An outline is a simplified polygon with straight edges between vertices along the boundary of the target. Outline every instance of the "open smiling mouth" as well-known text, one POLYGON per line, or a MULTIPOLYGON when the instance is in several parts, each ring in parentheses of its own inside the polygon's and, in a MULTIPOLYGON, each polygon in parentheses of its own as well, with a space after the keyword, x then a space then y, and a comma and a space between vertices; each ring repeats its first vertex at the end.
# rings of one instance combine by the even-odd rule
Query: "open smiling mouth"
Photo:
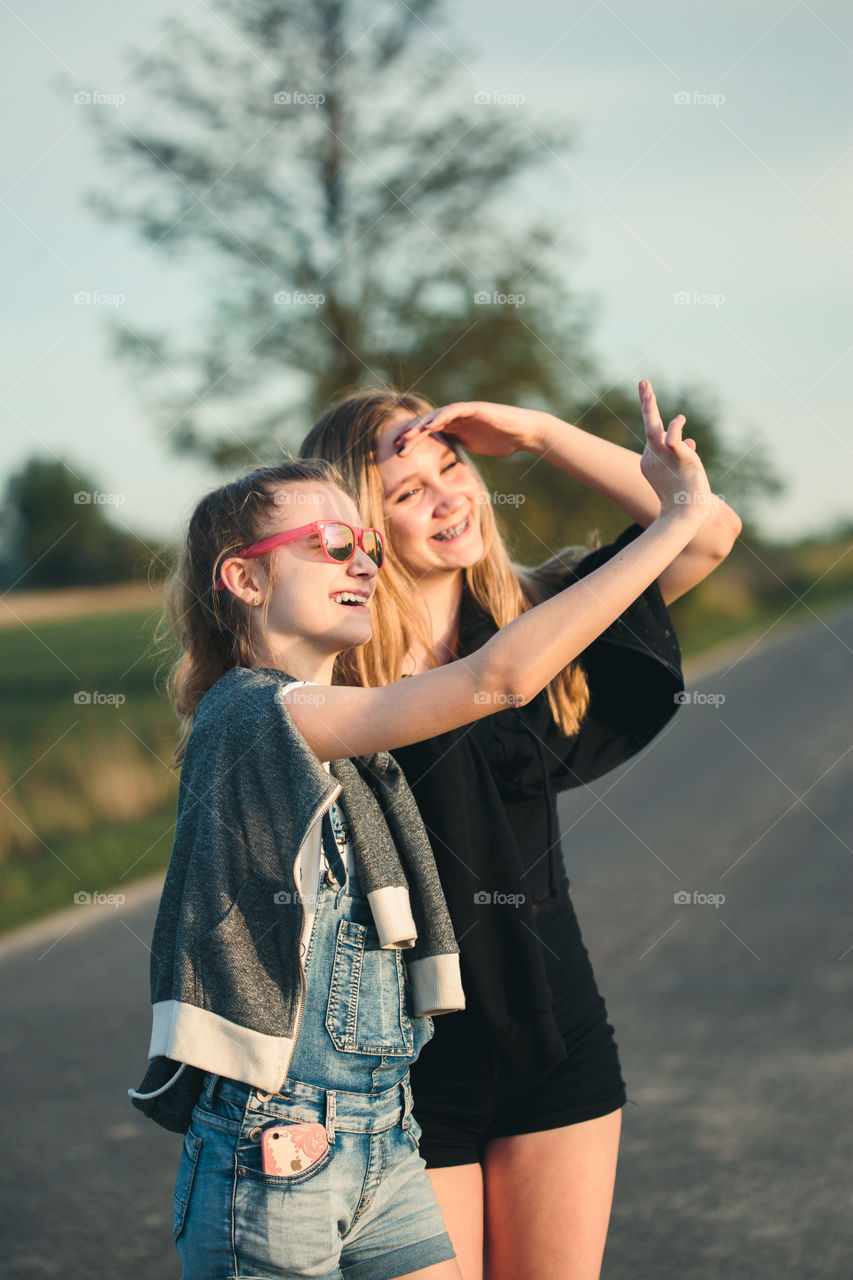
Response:
POLYGON ((442 531, 436 535, 432 535, 432 539, 443 542, 452 540, 460 536, 467 531, 470 521, 468 516, 464 520, 448 529, 442 531))
POLYGON ((345 591, 335 593, 330 597, 334 603, 347 607, 365 607, 369 606, 370 598, 368 596, 353 592, 345 591))

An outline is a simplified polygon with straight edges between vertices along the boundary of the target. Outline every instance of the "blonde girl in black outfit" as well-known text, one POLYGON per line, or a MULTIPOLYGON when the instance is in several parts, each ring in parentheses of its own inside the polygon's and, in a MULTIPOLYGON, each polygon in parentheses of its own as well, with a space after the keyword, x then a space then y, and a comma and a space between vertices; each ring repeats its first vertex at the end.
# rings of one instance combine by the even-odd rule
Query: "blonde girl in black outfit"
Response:
MULTIPOLYGON (((467 1009, 443 1018, 412 1072, 415 1114, 422 1127, 421 1147, 465 1280, 481 1280, 485 1250, 488 1280, 594 1280, 599 1276, 611 1207, 625 1090, 614 1036, 573 911, 560 845, 555 793, 597 778, 643 748, 675 713, 684 687, 678 644, 665 606, 707 576, 727 555, 742 526, 736 513, 707 489, 688 494, 683 484, 672 511, 702 510, 691 537, 643 588, 626 594, 625 606, 536 697, 522 697, 479 723, 394 750, 416 798, 430 838, 460 948, 467 1009)), ((373 641, 339 660, 335 678, 346 684, 384 685, 467 656, 529 608, 612 561, 628 565, 663 512, 647 466, 649 439, 659 440, 672 459, 688 460, 696 442, 682 439, 683 414, 663 426, 650 383, 638 385, 648 445, 644 457, 598 438, 549 414, 479 401, 433 408, 423 399, 386 388, 361 390, 334 405, 308 434, 301 452, 337 463, 368 522, 383 530, 389 550, 387 569, 375 595, 373 641), (526 450, 576 476, 616 503, 633 521, 611 545, 567 548, 534 571, 513 566, 497 531, 485 485, 460 447, 499 457, 526 450)), ((531 670, 540 659, 531 647, 531 670)))

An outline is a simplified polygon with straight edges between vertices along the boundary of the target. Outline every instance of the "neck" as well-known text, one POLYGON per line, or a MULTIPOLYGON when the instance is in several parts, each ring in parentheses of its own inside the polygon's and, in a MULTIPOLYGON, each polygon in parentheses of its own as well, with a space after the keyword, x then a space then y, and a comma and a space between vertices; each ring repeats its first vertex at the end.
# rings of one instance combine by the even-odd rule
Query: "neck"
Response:
POLYGON ((251 665, 256 668, 269 667, 291 674, 298 679, 331 686, 334 664, 338 653, 318 652, 303 640, 280 638, 281 642, 259 652, 257 659, 251 665))
MULTIPOLYGON (((431 639, 439 662, 442 666, 455 658, 464 580, 462 570, 434 574, 421 579, 416 588, 426 608, 431 639)), ((410 652, 409 659, 415 663, 415 671, 427 670, 427 655, 419 647, 410 652)))

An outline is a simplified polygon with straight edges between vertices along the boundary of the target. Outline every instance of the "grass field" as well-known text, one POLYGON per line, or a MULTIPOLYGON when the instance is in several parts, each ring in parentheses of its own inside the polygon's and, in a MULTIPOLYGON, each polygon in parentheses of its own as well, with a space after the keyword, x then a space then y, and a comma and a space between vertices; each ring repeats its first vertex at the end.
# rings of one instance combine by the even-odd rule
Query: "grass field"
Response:
MULTIPOLYGON (((147 610, 6 628, 0 634, 0 899, 0 930, 73 903, 75 891, 105 891, 165 867, 170 856, 178 778, 168 767, 177 725, 167 701, 155 688, 156 660, 152 643, 158 611, 147 610)), ((161 688, 168 666, 161 656, 159 663, 161 688)))
MULTIPOLYGON (((169 655, 154 654, 153 637, 159 609, 133 607, 117 593, 114 604, 125 612, 104 613, 110 602, 103 590, 95 597, 81 592, 79 606, 99 613, 57 620, 55 602, 9 598, 24 620, 0 630, 0 932, 73 904, 75 893, 116 892, 133 881, 165 868, 171 853, 178 780, 168 766, 178 727, 163 690, 169 655)), ((686 662, 735 637, 760 637, 781 618, 774 631, 827 614, 853 596, 850 547, 840 544, 787 552, 756 568, 745 553, 669 607, 686 662), (805 592, 805 603, 793 603, 805 592)), ((68 614, 74 605, 65 592, 59 612, 68 614)))

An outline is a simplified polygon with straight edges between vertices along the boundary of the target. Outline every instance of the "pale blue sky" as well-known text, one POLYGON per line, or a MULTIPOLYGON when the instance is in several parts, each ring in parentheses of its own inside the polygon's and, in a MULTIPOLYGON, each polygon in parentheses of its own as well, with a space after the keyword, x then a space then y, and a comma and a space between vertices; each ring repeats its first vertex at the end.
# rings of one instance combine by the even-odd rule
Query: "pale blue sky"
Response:
MULTIPOLYGON (((555 168, 540 194, 565 220, 572 283, 598 306, 591 343, 613 381, 630 385, 642 377, 707 389, 722 407, 725 438, 744 451, 759 439, 790 486, 786 495, 758 511, 767 533, 790 538, 850 516, 853 451, 848 388, 853 368, 851 225, 853 22, 848 4, 719 0, 703 9, 671 4, 525 2, 524 6, 457 0, 448 47, 459 54, 474 92, 521 94, 531 123, 552 110, 576 124, 576 149, 555 168), (720 299, 677 304, 675 294, 720 299)), ((3 260, 0 482, 31 453, 61 457, 95 477, 103 491, 124 495, 120 516, 139 532, 171 537, 217 474, 176 458, 156 438, 128 370, 113 359, 104 328, 105 306, 75 306, 75 292, 125 295, 122 318, 132 325, 189 324, 204 311, 204 273, 147 251, 127 231, 106 228, 83 207, 82 193, 102 181, 106 172, 82 113, 116 107, 77 105, 57 81, 64 76, 81 88, 128 95, 128 118, 134 106, 125 74, 128 46, 150 47, 164 20, 205 5, 156 0, 130 7, 94 0, 69 5, 56 0, 3 1, 0 63, 6 100, 2 182, 3 260)), ((667 419, 681 406, 662 404, 667 419)))

